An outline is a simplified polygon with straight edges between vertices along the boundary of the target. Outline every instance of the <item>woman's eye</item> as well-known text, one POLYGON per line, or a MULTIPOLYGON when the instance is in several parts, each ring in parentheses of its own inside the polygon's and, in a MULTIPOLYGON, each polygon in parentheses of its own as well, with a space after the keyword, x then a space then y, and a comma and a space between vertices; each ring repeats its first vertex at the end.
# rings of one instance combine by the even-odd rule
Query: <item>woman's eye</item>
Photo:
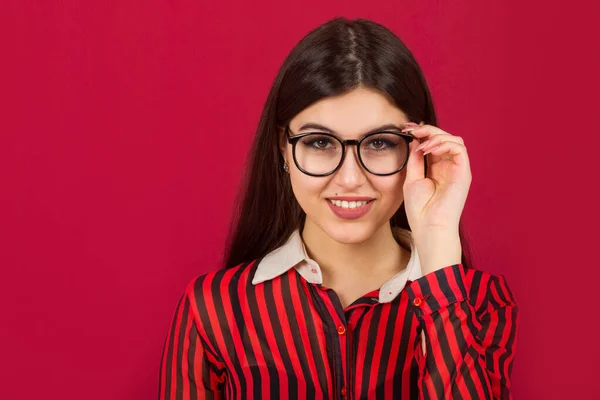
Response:
POLYGON ((314 138, 310 138, 310 140, 306 141, 305 144, 310 147, 321 150, 326 149, 332 146, 332 140, 328 138, 321 137, 318 137, 314 138))
POLYGON ((385 145, 384 141, 380 140, 373 140, 372 143, 373 147, 377 149, 384 147, 385 145))
POLYGON ((393 134, 389 134, 386 133, 377 135, 366 140, 364 144, 364 149, 375 152, 385 152, 392 151, 397 149, 402 139, 399 135, 393 134))
POLYGON ((374 139, 369 142, 369 147, 375 150, 380 150, 389 147, 389 143, 387 141, 380 139, 374 139))

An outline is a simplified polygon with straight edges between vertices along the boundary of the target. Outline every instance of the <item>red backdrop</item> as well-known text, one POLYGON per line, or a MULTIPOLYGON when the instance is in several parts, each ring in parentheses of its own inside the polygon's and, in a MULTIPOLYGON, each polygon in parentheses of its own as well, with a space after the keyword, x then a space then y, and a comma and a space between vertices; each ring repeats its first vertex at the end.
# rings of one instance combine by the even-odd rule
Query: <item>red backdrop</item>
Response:
POLYGON ((598 261, 592 257, 597 211, 592 197, 597 181, 590 178, 598 145, 595 121, 598 63, 591 58, 597 51, 592 34, 597 13, 571 2, 566 7, 552 2, 491 2, 469 1, 291 2, 115 1, 2 1, 0 5, 0 264, 2 275, 0 279, 0 399, 155 399, 160 356, 172 313, 187 281, 218 266, 236 186, 268 89, 287 52, 308 31, 333 16, 364 17, 381 22, 396 32, 415 53, 430 83, 443 129, 465 138, 472 161, 473 183, 465 213, 478 267, 506 275, 521 306, 521 328, 514 372, 514 393, 521 399, 589 398, 597 369, 595 298, 598 261))

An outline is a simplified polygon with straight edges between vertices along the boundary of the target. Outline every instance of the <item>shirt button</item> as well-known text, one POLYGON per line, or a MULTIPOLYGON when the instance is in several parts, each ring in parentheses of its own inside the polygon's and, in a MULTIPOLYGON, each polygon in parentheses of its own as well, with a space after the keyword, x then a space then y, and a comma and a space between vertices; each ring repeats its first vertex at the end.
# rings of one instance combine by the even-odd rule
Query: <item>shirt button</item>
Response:
POLYGON ((339 335, 344 335, 346 332, 346 330, 344 326, 343 325, 339 325, 341 326, 338 326, 337 331, 339 335))
POLYGON ((344 397, 346 396, 346 389, 347 388, 343 387, 340 392, 341 396, 344 397))
POLYGON ((422 298, 420 297, 416 297, 413 301, 413 305, 418 307, 419 306, 422 304, 422 298))

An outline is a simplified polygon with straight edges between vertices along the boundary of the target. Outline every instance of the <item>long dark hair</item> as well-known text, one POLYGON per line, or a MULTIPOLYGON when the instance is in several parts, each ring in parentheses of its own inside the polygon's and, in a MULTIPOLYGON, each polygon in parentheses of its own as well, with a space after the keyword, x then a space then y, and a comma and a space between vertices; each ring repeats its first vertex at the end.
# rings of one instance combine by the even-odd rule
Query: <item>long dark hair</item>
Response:
MULTIPOLYGON (((277 75, 267 98, 247 162, 243 179, 234 210, 224 256, 224 267, 228 268, 260 258, 283 244, 294 230, 303 226, 305 215, 294 196, 288 174, 284 170, 280 146, 284 126, 296 115, 310 105, 325 97, 341 95, 360 86, 376 90, 386 96, 407 115, 410 121, 437 125, 433 102, 423 74, 413 55, 401 40, 385 27, 369 20, 336 18, 314 29, 295 46, 285 60, 277 75)), ((391 219, 391 226, 410 230, 403 204, 391 219)), ((471 268, 471 258, 462 222, 459 229, 463 249, 462 264, 471 268)))

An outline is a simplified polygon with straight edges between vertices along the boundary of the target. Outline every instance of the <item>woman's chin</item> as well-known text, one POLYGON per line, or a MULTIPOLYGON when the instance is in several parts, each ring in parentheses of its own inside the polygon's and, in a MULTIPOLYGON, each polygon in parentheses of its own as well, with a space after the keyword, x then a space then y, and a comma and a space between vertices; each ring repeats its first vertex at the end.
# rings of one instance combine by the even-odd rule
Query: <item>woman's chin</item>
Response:
POLYGON ((375 228, 373 224, 366 221, 349 224, 343 224, 332 222, 322 228, 329 237, 339 243, 346 244, 356 244, 361 243, 369 239, 375 233, 375 228))

